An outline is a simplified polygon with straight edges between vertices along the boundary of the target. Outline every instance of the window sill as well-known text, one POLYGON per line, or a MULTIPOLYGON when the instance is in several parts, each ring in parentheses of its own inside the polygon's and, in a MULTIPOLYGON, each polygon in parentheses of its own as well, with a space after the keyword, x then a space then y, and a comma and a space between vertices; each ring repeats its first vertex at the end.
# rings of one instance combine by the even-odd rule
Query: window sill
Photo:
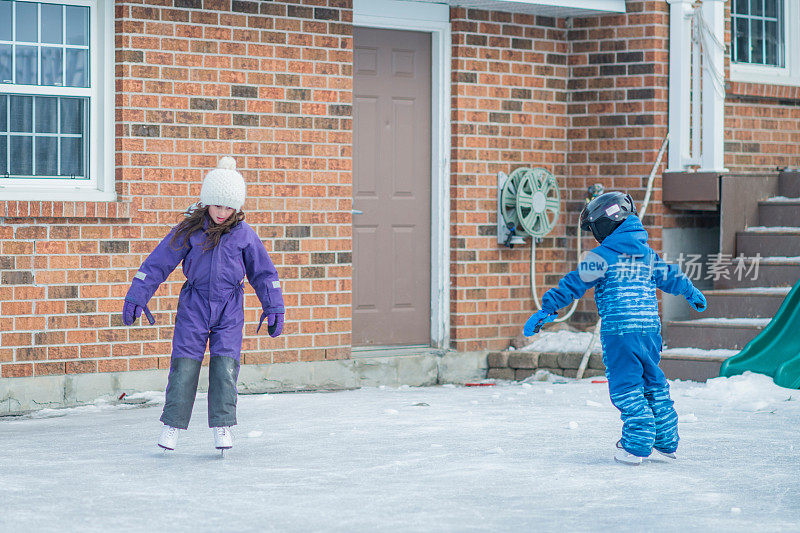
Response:
POLYGON ((747 97, 763 99, 800 100, 800 86, 796 85, 782 85, 766 83, 744 82, 731 81, 727 84, 727 88, 726 92, 729 97, 747 97))
POLYGON ((68 200, 4 200, 4 195, 0 194, 0 216, 8 218, 60 218, 109 219, 129 219, 131 211, 131 202, 68 200))

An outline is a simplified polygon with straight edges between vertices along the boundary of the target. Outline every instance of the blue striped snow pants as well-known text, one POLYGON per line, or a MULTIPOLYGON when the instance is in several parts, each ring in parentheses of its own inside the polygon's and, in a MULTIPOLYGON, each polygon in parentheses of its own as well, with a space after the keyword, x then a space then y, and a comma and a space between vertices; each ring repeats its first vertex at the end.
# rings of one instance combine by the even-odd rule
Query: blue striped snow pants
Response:
POLYGON ((677 417, 669 392, 669 385, 659 365, 662 340, 659 332, 602 335, 603 356, 612 404, 620 410, 623 423, 621 446, 630 453, 642 457, 649 456, 654 448, 667 453, 675 452, 678 444, 677 417))

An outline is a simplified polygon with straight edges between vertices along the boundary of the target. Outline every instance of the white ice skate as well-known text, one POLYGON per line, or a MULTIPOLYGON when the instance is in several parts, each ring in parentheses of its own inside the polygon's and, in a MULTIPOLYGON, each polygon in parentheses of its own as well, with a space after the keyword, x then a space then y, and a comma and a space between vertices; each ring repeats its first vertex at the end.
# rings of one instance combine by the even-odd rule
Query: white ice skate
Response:
POLYGON ((215 448, 223 451, 232 448, 233 443, 233 439, 232 432, 230 427, 214 427, 212 429, 214 434, 215 448))
POLYGON ((676 461, 677 457, 677 456, 676 452, 665 452, 654 448, 654 450, 660 456, 669 460, 668 462, 676 461))
POLYGON ((160 436, 158 442, 158 446, 166 450, 174 450, 176 446, 178 435, 179 428, 177 428, 166 425, 164 425, 160 436))
POLYGON ((635 466, 639 466, 642 462, 642 457, 631 454, 624 449, 621 444, 621 441, 619 441, 615 444, 617 449, 614 457, 615 461, 628 465, 635 466))

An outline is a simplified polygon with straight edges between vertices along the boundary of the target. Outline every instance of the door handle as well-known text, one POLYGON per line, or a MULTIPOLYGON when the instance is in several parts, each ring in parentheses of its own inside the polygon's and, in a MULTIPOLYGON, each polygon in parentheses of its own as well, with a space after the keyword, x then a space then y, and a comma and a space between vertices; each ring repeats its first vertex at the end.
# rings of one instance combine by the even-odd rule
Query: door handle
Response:
POLYGON ((362 210, 352 209, 351 212, 352 215, 359 215, 363 214, 363 212, 362 210))

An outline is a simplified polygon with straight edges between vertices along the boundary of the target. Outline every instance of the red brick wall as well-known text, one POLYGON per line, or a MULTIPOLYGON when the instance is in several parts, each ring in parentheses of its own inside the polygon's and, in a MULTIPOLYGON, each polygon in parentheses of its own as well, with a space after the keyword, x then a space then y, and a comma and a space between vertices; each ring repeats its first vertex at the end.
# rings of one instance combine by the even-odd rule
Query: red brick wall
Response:
MULTIPOLYGON (((577 264, 576 224, 589 184, 602 183, 609 190, 626 190, 640 203, 644 197, 647 178, 667 130, 668 84, 668 5, 663 2, 627 2, 627 14, 567 20, 464 9, 451 9, 453 40, 453 117, 451 193, 452 201, 452 345, 459 350, 504 348, 534 308, 529 286, 530 244, 508 250, 496 243, 496 172, 509 172, 519 166, 547 166, 558 178, 564 208, 557 227, 537 247, 537 284, 540 296, 577 264)), ((661 220, 660 187, 657 181, 646 221, 653 246, 659 249, 661 220)), ((591 295, 586 295, 571 322, 584 327, 597 319, 591 295)), ((591 237, 583 239, 583 250, 597 245, 591 237)))
MULTIPOLYGON (((668 128, 669 5, 660 1, 627 1, 625 14, 575 19, 568 34, 571 46, 570 65, 571 69, 569 113, 570 117, 569 176, 568 180, 570 195, 567 206, 570 213, 570 231, 573 235, 590 184, 601 183, 607 190, 622 190, 631 194, 638 207, 642 205, 646 193, 647 181, 668 128)), ((661 233, 665 210, 661 202, 660 174, 666 167, 666 152, 657 173, 644 224, 649 234, 649 245, 657 250, 661 250, 661 233)), ((596 309, 591 298, 585 298, 573 321, 579 324, 592 323, 596 318, 596 309)), ((585 248, 597 246, 591 236, 583 241, 585 248)))
POLYGON ((317 360, 348 357, 350 344, 352 13, 350 0, 263 2, 252 0, 146 0, 142 2, 116 2, 117 175, 118 205, 48 202, 7 202, 0 230, 0 314, 0 373, 2 377, 167 368, 177 296, 184 276, 176 270, 150 303, 158 326, 122 327, 119 314, 128 283, 140 263, 199 194, 202 179, 222 155, 233 155, 248 185, 247 218, 262 238, 281 275, 288 312, 285 335, 277 339, 253 334, 261 305, 247 285, 244 363, 317 360))
MULTIPOLYGON (((794 86, 734 82, 729 81, 726 87, 725 120, 725 166, 732 172, 774 172, 777 167, 791 166, 800 167, 800 87, 794 86)), ((730 3, 726 2, 725 14, 725 42, 729 45, 726 49, 725 65, 726 79, 730 81, 731 41, 731 30, 730 3)))
MULTIPOLYGON (((501 171, 507 174, 519 166, 543 166, 554 173, 562 190, 565 185, 567 139, 566 94, 568 48, 564 20, 505 13, 452 8, 451 12, 452 50, 451 257, 451 346, 458 350, 494 349, 507 347, 509 339, 517 334, 532 306, 528 287, 530 246, 517 246, 512 250, 497 244, 496 227, 496 174, 501 171)), ((564 227, 560 225, 542 243, 538 254, 542 271, 565 273, 564 227)))
POLYGON ((783 99, 765 98, 748 94, 730 94, 726 99, 725 141, 725 165, 732 172, 747 172, 762 171, 774 173, 777 167, 800 166, 800 97, 783 99))

